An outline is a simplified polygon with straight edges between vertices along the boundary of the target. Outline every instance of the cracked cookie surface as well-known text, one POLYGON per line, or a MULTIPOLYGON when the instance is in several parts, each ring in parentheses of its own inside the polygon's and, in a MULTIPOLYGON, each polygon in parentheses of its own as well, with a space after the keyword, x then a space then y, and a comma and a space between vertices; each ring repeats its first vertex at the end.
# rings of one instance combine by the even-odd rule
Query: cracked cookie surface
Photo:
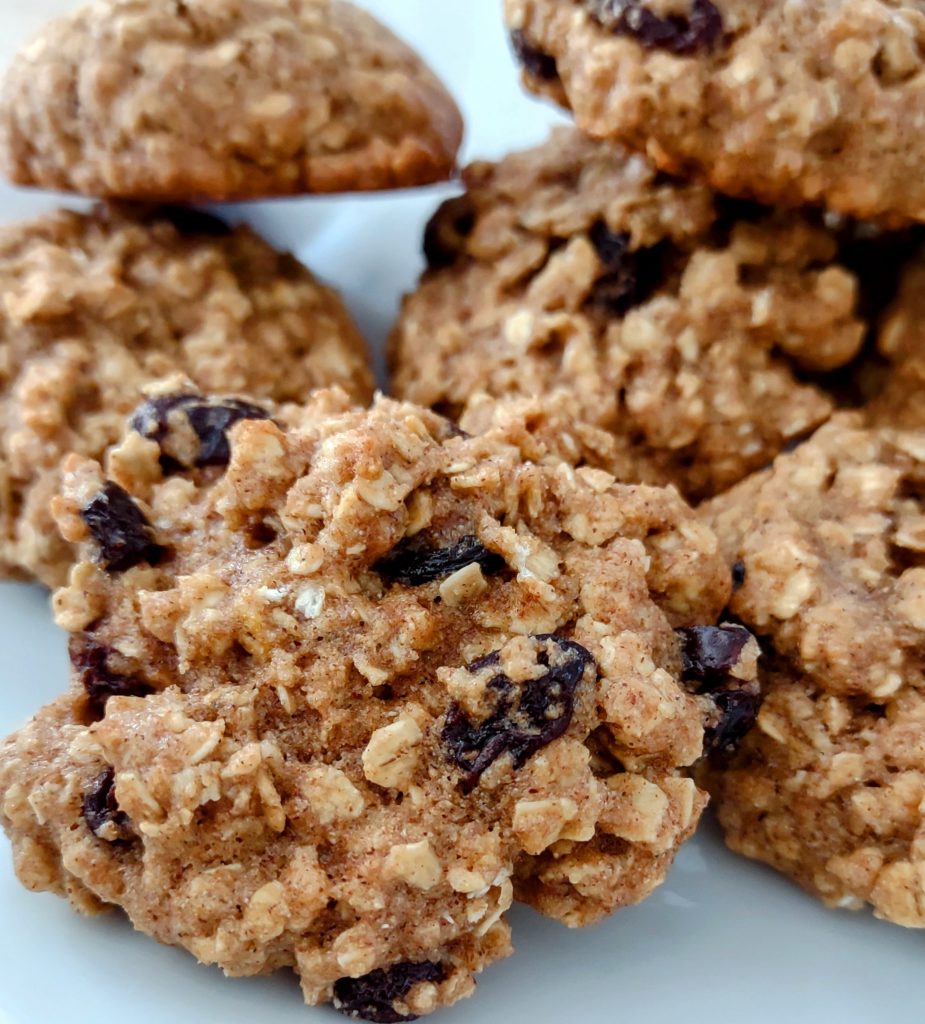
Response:
POLYGON ((564 391, 572 415, 611 435, 622 465, 635 462, 641 480, 675 483, 688 497, 699 498, 722 490, 769 462, 786 444, 807 434, 833 411, 830 396, 802 379, 802 371, 825 372, 849 363, 859 349, 866 329, 858 316, 858 281, 839 261, 840 236, 810 216, 769 213, 760 207, 721 200, 703 186, 662 176, 642 157, 563 128, 541 147, 508 157, 497 165, 477 163, 464 172, 468 193, 445 204, 428 227, 424 245, 430 268, 406 302, 389 347, 396 393, 456 416, 478 395, 543 397, 564 391))
POLYGON ((906 926, 925 927, 925 865, 923 861, 925 766, 921 740, 925 709, 925 513, 925 431, 866 428, 860 415, 843 413, 791 454, 779 457, 772 470, 755 476, 704 507, 705 518, 715 528, 728 563, 737 567, 738 583, 729 605, 732 614, 759 636, 763 651, 761 678, 764 701, 757 724, 726 768, 707 775, 730 847, 782 870, 830 905, 857 909, 869 902, 878 916, 906 926))
POLYGON ((720 192, 795 206, 818 204, 854 216, 898 221, 925 221, 925 187, 921 186, 919 134, 910 128, 925 116, 925 8, 911 0, 817 0, 811 3, 764 0, 505 0, 506 15, 530 88, 571 107, 581 128, 594 137, 623 141, 647 153, 664 171, 700 173, 720 192))
POLYGON ((0 230, 0 285, 4 294, 0 330, 0 573, 36 577, 51 586, 64 582, 74 551, 58 537, 47 506, 58 485, 57 464, 68 451, 98 457, 121 437, 127 417, 150 382, 179 372, 209 391, 248 394, 280 402, 301 400, 311 388, 339 384, 363 402, 372 396, 372 378, 365 346, 338 295, 314 279, 293 257, 276 251, 247 228, 232 229, 214 218, 189 210, 160 208, 150 211, 100 207, 88 216, 64 211, 0 230))
POLYGON ((463 124, 453 100, 420 58, 370 14, 339 0, 97 0, 68 17, 50 23, 19 55, 6 75, 0 106, 0 135, 6 174, 16 183, 73 191, 95 197, 171 201, 246 199, 313 192, 359 191, 419 185, 444 179, 453 172, 463 124))
POLYGON ((418 407, 380 398, 369 412, 350 408, 341 392, 319 392, 287 431, 268 419, 241 419, 231 426, 228 465, 195 465, 205 443, 187 430, 189 404, 176 404, 166 432, 130 433, 108 460, 108 482, 98 463, 72 456, 55 512, 62 531, 85 555, 54 602, 58 623, 71 633, 72 688, 0 748, 0 810, 25 885, 66 894, 82 910, 117 903, 140 929, 237 975, 294 967, 308 999, 362 1012, 423 1013, 469 993, 475 972, 510 949, 504 912, 516 896, 570 925, 584 924, 644 897, 663 879, 678 846, 695 828, 705 799, 686 772, 724 722, 722 691, 754 686, 756 644, 734 636, 718 688, 689 658, 695 629, 715 622, 732 586, 713 537, 673 490, 617 483, 602 470, 569 467, 507 414, 479 437, 467 437, 445 419, 418 407), (110 563, 104 526, 86 510, 113 491, 121 491, 118 532, 130 565, 110 563))

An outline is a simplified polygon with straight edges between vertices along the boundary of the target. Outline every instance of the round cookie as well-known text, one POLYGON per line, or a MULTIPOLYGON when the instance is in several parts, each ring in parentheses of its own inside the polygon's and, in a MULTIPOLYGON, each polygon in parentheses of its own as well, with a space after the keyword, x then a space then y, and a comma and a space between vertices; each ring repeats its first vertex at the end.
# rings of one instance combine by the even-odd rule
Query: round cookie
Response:
POLYGON ((915 0, 819 0, 807 2, 735 0, 505 0, 506 17, 530 88, 571 107, 581 128, 592 136, 622 141, 647 152, 663 170, 701 174, 720 192, 788 205, 820 204, 845 214, 898 221, 925 220, 925 185, 921 184, 920 166, 925 150, 914 127, 925 115, 925 9, 915 0))
POLYGON ((830 415, 833 402, 822 390, 803 380, 803 371, 829 371, 852 360, 866 331, 857 312, 857 281, 839 261, 840 236, 809 216, 778 214, 717 198, 705 186, 664 177, 642 158, 612 144, 592 142, 564 128, 541 147, 510 156, 497 165, 475 164, 464 173, 469 192, 445 204, 428 228, 424 246, 431 267, 405 305, 389 347, 395 392, 456 417, 477 394, 545 396, 558 389, 570 393, 578 416, 616 437, 619 449, 638 460, 642 480, 673 482, 691 499, 719 492, 768 462, 789 442, 806 434, 830 415))
POLYGON ((869 902, 879 917, 907 926, 925 927, 925 752, 922 745, 925 708, 925 431, 866 428, 859 414, 841 414, 791 454, 779 457, 772 468, 704 506, 704 517, 716 530, 725 555, 738 580, 729 611, 759 636, 764 655, 760 672, 764 702, 756 725, 730 763, 706 776, 730 847, 786 873, 831 906, 857 909, 869 902))
POLYGON ((123 434, 125 419, 151 381, 180 372, 208 391, 245 393, 280 402, 300 400, 314 387, 340 384, 362 402, 372 397, 372 378, 364 344, 337 294, 317 281, 292 257, 274 250, 247 228, 232 229, 214 218, 189 210, 132 211, 101 207, 89 215, 62 212, 0 230, 0 289, 5 297, 0 314, 0 573, 36 577, 51 586, 63 583, 74 555, 55 530, 47 505, 58 486, 57 462, 70 451, 98 458, 123 434))
POLYGON ((187 0, 180 4, 151 0, 96 0, 71 15, 52 22, 19 55, 7 73, 0 103, 0 156, 11 181, 100 197, 166 201, 219 200, 406 187, 442 180, 452 174, 463 128, 458 109, 440 82, 411 49, 365 11, 341 0, 187 0))
POLYGON ((713 536, 672 490, 619 484, 601 470, 575 468, 536 449, 514 417, 474 438, 421 408, 380 398, 369 412, 349 408, 340 392, 319 392, 287 432, 268 419, 239 421, 230 432, 229 463, 199 467, 184 416, 164 395, 146 405, 107 468, 73 455, 54 512, 68 541, 82 541, 84 557, 54 600, 57 622, 71 633, 72 688, 0 748, 0 807, 23 884, 64 894, 83 910, 117 903, 139 929, 238 975, 294 967, 310 1003, 330 1001, 361 1014, 377 1000, 392 1014, 423 1013, 470 993, 472 973, 510 948, 505 912, 515 895, 574 926, 648 895, 696 824, 705 799, 684 770, 708 749, 734 745, 743 729, 742 707, 754 699, 756 644, 741 627, 712 627, 732 587, 713 536), (723 649, 711 675, 696 652, 712 645, 723 649))

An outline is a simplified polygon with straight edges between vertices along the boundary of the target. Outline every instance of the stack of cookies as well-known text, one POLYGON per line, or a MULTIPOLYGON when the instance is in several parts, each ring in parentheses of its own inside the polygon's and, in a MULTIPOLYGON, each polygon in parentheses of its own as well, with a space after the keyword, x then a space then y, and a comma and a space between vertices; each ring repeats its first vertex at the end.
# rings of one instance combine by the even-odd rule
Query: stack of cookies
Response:
POLYGON ((763 707, 755 727, 731 762, 703 773, 731 847, 782 870, 834 908, 871 905, 878 916, 905 926, 925 927, 925 486, 925 188, 909 126, 925 121, 925 6, 919 2, 695 0, 505 0, 505 11, 528 87, 569 107, 591 142, 562 137, 543 150, 471 172, 467 229, 453 212, 444 220, 445 268, 431 273, 408 306, 393 349, 403 394, 422 393, 407 375, 408 362, 439 305, 481 346, 492 337, 492 358, 477 369, 451 337, 433 348, 450 383, 435 397, 453 404, 471 390, 512 391, 524 380, 563 382, 580 412, 694 501, 716 534, 736 582, 728 613, 761 638, 763 707), (491 313, 470 299, 477 280, 496 298, 491 313), (518 345, 530 371, 509 372, 518 345), (612 306, 613 281, 619 282, 621 309, 612 306), (548 200, 540 214, 535 194, 545 188, 548 200), (449 278, 462 282, 450 297, 449 278))
POLYGON ((343 0, 100 0, 46 29, 8 71, 0 108, 3 158, 11 180, 104 199, 91 214, 61 213, 0 233, 0 567, 54 587, 55 621, 68 633, 73 678, 63 693, 0 747, 0 814, 24 885, 61 894, 86 913, 118 905, 139 929, 235 976, 294 969, 307 999, 371 1021, 405 1021, 471 994, 476 973, 511 950, 506 912, 515 898, 570 926, 584 926, 652 892, 714 792, 732 846, 783 869, 834 906, 864 905, 901 924, 925 925, 924 830, 925 459, 923 274, 914 222, 925 217, 902 127, 925 103, 925 12, 916 4, 716 0, 506 0, 506 15, 528 87, 572 109, 577 123, 536 149, 464 171, 465 192, 439 209, 423 239, 429 269, 405 305, 388 347, 395 397, 375 396, 365 347, 340 299, 293 259, 189 203, 428 184, 452 174, 462 129, 454 102, 416 55, 369 16, 343 0))
POLYGON ((88 215, 62 213, 0 232, 0 279, 4 298, 0 329, 0 452, 0 571, 62 584, 75 553, 59 539, 48 514, 61 456, 71 451, 99 458, 118 438, 146 383, 177 373, 212 393, 235 392, 280 403, 301 401, 311 389, 338 384, 355 400, 368 403, 374 386, 366 348, 340 299, 287 254, 277 253, 250 231, 175 204, 413 186, 444 179, 454 171, 463 125, 453 99, 415 53, 366 13, 345 2, 286 4, 247 0, 177 4, 102 1, 52 25, 21 52, 6 76, 0 120, 6 174, 14 182, 108 200, 88 215))

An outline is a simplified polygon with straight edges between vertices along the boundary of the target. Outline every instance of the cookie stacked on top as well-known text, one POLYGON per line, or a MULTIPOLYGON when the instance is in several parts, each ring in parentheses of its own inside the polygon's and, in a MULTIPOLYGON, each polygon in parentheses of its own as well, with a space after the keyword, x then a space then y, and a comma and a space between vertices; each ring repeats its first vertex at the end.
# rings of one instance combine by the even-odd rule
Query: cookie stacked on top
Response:
POLYGON ((538 394, 609 437, 614 470, 673 484, 702 506, 736 581, 728 613, 760 636, 765 703, 754 729, 727 765, 704 772, 732 847, 788 873, 832 906, 862 907, 903 925, 925 927, 925 757, 921 749, 922 647, 925 602, 922 228, 921 148, 908 127, 925 119, 925 11, 918 2, 820 0, 811 4, 733 0, 504 0, 506 19, 528 88, 571 109, 578 125, 535 150, 467 169, 467 192, 437 213, 425 242, 430 268, 406 304, 390 348, 398 393, 482 420, 486 398, 538 394))
MULTIPOLYGON (((721 620, 733 583, 713 532, 666 482, 688 476, 690 493, 713 491, 751 466, 686 408, 692 448, 712 453, 705 470, 648 449, 655 429, 616 431, 617 404, 594 422, 579 388, 550 403, 480 396, 464 409, 428 391, 423 405, 370 397, 370 376, 358 337, 337 297, 259 239, 190 210, 137 205, 423 184, 451 171, 461 128, 454 104, 419 59, 364 13, 338 0, 102 0, 49 28, 12 66, 0 106, 4 159, 14 181, 85 192, 109 202, 90 215, 60 214, 7 232, 1 377, 5 566, 62 585, 52 600, 58 624, 70 634, 71 686, 0 747, 0 813, 24 885, 61 894, 87 913, 119 905, 138 928, 237 976, 293 968, 308 999, 372 1021, 404 1021, 470 994, 478 971, 511 950, 506 911, 515 897, 570 925, 584 925, 651 892, 696 824, 707 798, 690 773, 705 754, 728 756, 756 718, 758 646, 745 627, 721 620)), ((772 448, 826 418, 826 397, 796 379, 796 365, 824 370, 852 357, 863 331, 852 310, 853 282, 825 229, 787 218, 756 227, 754 241, 729 234, 729 258, 774 281, 754 343, 742 309, 757 298, 746 288, 728 296, 733 391, 748 367, 799 406, 748 442, 772 448), (773 352, 776 325, 790 324, 788 356, 773 352), (805 315, 806 297, 820 295, 825 309, 805 315)), ((661 267, 729 220, 703 188, 658 182, 643 163, 615 157, 627 198, 610 230, 593 186, 582 215, 559 203, 577 238, 546 277, 568 305, 573 282, 606 259, 609 277, 597 284, 601 313, 662 292, 661 267), (622 271, 622 223, 643 233, 649 250, 631 276, 622 271)), ((433 228, 427 251, 447 264, 478 217, 463 210, 433 228)), ((561 174, 611 176, 614 160, 588 151, 561 174)), ((550 248, 541 222, 527 257, 539 266, 550 248)), ((425 365, 430 389, 460 368, 425 365)), ((522 317, 523 373, 530 370, 531 325, 522 317)), ((519 238, 497 262, 522 260, 519 238)), ((502 229, 514 201, 496 204, 502 229)), ((587 344, 603 321, 588 319, 587 344)))

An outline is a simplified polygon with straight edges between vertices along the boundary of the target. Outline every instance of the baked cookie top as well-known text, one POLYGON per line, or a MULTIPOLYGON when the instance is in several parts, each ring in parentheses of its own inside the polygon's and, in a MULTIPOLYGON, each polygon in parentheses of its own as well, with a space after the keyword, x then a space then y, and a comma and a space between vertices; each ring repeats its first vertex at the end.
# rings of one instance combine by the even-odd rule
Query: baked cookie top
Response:
POLYGON ((230 428, 228 463, 204 466, 185 411, 164 395, 147 404, 107 466, 72 456, 54 510, 67 540, 82 543, 84 557, 54 601, 57 621, 72 634, 73 688, 4 746, 0 759, 0 804, 24 883, 68 894, 77 903, 122 905, 137 927, 236 974, 294 966, 309 1002, 334 1001, 356 1009, 364 992, 393 992, 392 1013, 421 1013, 468 993, 471 973, 509 947, 504 913, 515 894, 575 925, 646 895, 663 877, 677 846, 695 827, 704 799, 683 769, 709 749, 733 745, 742 729, 738 698, 752 697, 757 648, 745 630, 713 627, 731 586, 712 534, 670 489, 619 485, 602 470, 574 469, 554 457, 525 458, 513 419, 478 437, 465 436, 447 420, 412 405, 379 399, 369 412, 350 408, 341 393, 320 392, 288 431, 269 419, 243 419, 230 428), (723 663, 707 676, 690 653, 721 633, 723 663), (384 983, 395 973, 413 980, 394 989, 384 983))
POLYGON ((153 0, 96 0, 71 15, 52 22, 21 52, 7 73, 0 103, 0 154, 11 181, 100 197, 168 201, 244 199, 304 193, 359 191, 419 185, 447 178, 453 171, 463 123, 450 95, 417 55, 368 13, 342 0, 186 0, 182 3, 153 0))
POLYGON ((50 585, 63 582, 74 555, 54 529, 47 506, 57 487, 57 463, 68 451, 99 458, 122 435, 127 417, 150 382, 179 372, 204 389, 284 402, 301 400, 312 388, 340 384, 361 402, 372 397, 372 379, 365 346, 339 297, 288 254, 278 253, 246 227, 232 229, 216 219, 188 209, 133 210, 102 206, 89 215, 61 212, 0 230, 0 419, 0 571, 36 576, 50 585))
POLYGON ((571 107, 581 128, 595 137, 621 140, 646 151, 663 170, 701 173, 720 192, 789 205, 820 204, 852 216, 925 221, 925 191, 920 171, 923 152, 915 126, 925 117, 925 7, 916 0, 817 0, 807 3, 764 0, 505 0, 506 15, 530 88, 571 107))
POLYGON ((424 245, 430 268, 407 300, 389 347, 396 393, 456 416, 477 394, 543 396, 563 390, 570 394, 578 416, 615 436, 622 458, 636 460, 643 480, 674 482, 692 499, 718 492, 769 462, 787 443, 808 433, 832 412, 831 398, 801 377, 800 371, 829 371, 852 360, 866 331, 858 314, 858 281, 839 261, 840 235, 812 216, 771 213, 761 207, 719 199, 703 185, 670 178, 618 145, 591 141, 564 128, 539 148, 510 156, 497 165, 478 163, 465 171, 466 194, 445 204, 428 227, 424 245))
POLYGON ((877 915, 904 926, 925 927, 925 817, 925 754, 921 745, 925 718, 925 431, 865 428, 861 415, 839 415, 792 454, 779 457, 771 471, 757 475, 704 507, 705 517, 715 527, 738 584, 729 604, 732 614, 761 637, 761 685, 764 701, 757 723, 731 761, 704 777, 716 802, 729 845, 788 874, 831 906, 856 909, 871 903, 877 915))

